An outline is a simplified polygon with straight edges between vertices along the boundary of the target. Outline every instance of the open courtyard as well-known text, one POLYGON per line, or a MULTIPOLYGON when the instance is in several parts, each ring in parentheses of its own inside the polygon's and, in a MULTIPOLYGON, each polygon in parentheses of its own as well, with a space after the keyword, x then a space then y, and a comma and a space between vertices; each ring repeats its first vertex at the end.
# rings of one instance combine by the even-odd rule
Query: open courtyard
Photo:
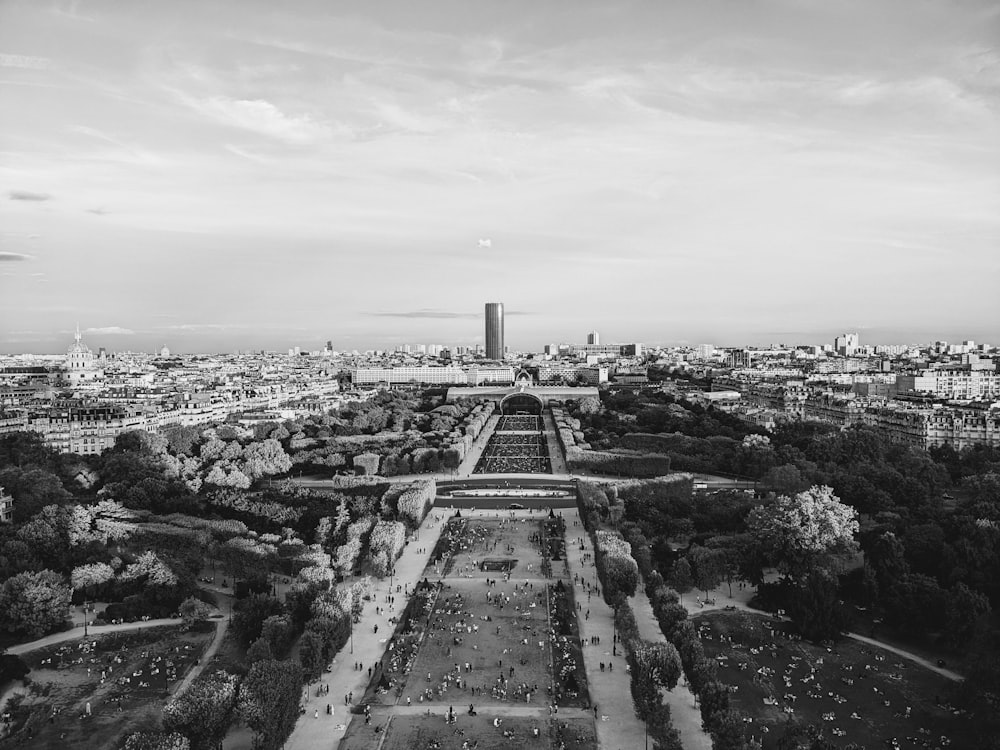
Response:
POLYGON ((488 518, 453 518, 439 540, 422 579, 399 618, 396 631, 391 637, 341 745, 344 749, 374 746, 381 740, 384 748, 480 748, 520 746, 528 748, 585 748, 597 746, 572 590, 565 562, 565 544, 561 519, 540 513, 500 511, 488 518))

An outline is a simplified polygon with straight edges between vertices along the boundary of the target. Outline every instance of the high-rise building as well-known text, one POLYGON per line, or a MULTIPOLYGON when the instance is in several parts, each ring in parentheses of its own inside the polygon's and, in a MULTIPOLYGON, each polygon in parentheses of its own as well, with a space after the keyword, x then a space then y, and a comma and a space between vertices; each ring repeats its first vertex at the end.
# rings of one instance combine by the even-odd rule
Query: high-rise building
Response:
POLYGON ((486 357, 493 360, 502 361, 504 357, 504 320, 503 303, 495 302, 485 303, 485 333, 486 357))
POLYGON ((834 347, 837 353, 842 355, 850 357, 854 355, 859 346, 859 337, 857 333, 848 333, 835 339, 834 347))
POLYGON ((595 330, 587 334, 587 345, 600 345, 600 337, 599 332, 595 330))

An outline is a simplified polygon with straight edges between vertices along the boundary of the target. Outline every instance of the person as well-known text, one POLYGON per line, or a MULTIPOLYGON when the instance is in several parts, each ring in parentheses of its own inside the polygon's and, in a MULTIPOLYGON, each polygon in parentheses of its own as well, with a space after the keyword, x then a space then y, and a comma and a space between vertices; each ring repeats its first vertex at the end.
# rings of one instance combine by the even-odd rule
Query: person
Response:
POLYGON ((314 718, 318 719, 318 709, 316 709, 314 713, 314 718))

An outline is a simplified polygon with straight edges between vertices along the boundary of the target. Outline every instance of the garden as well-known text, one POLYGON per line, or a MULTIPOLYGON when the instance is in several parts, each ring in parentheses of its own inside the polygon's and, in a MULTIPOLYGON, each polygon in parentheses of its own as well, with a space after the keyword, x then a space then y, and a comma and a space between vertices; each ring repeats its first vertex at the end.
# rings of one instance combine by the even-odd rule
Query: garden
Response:
POLYGON ((781 747, 782 737, 809 725, 819 728, 825 738, 838 748, 847 746, 917 748, 974 747, 973 718, 948 703, 956 683, 908 661, 849 639, 825 646, 812 644, 797 637, 789 624, 751 613, 712 612, 692 618, 706 656, 717 664, 718 680, 730 686, 730 704, 752 718, 748 733, 760 739, 765 749, 781 747))
POLYGON ((551 584, 543 570, 554 550, 564 560, 563 524, 557 519, 503 518, 484 520, 458 516, 450 520, 432 553, 427 573, 402 614, 344 740, 342 748, 373 746, 419 748, 499 747, 592 748, 596 742, 592 720, 562 721, 550 712, 550 706, 588 708, 589 698, 572 589, 561 577, 551 584), (516 710, 516 715, 490 712, 500 707, 516 710), (453 721, 448 721, 449 707, 454 710, 453 721))
MULTIPOLYGON (((475 468, 473 473, 551 473, 551 461, 548 454, 547 442, 542 434, 505 433, 497 431, 490 438, 475 468)), ((503 419, 536 419, 507 417, 503 419)))
POLYGON ((24 697, 16 695, 8 701, 4 711, 9 712, 8 734, 17 736, 21 747, 68 747, 99 750, 115 746, 121 738, 133 731, 151 727, 158 723, 165 695, 177 685, 199 658, 211 639, 215 624, 203 623, 186 630, 175 627, 112 633, 35 650, 23 658, 31 670, 24 697))

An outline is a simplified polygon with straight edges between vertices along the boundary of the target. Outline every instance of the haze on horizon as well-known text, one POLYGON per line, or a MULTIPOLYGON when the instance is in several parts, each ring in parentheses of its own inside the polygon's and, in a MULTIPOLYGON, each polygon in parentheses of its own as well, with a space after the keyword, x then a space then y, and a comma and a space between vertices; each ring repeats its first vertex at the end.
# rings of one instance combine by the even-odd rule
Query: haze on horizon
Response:
POLYGON ((721 344, 828 343, 835 333, 858 329, 864 343, 910 343, 967 338, 996 343, 1000 312, 1000 7, 993 1, 894 0, 703 2, 372 2, 354 7, 315 0, 289 5, 253 0, 151 2, 5 0, 0 12, 0 352, 62 352, 78 320, 93 348, 206 352, 251 348, 389 348, 401 343, 481 343, 483 302, 504 301, 509 346, 534 350, 549 342, 580 341, 595 327, 606 341, 721 344))

